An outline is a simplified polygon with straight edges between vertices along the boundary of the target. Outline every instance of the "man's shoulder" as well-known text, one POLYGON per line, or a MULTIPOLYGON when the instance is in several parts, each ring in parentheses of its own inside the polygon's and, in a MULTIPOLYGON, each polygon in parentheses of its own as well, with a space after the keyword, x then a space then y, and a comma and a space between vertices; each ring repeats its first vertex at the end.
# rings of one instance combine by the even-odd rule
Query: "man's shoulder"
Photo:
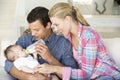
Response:
POLYGON ((33 38, 33 36, 29 33, 27 34, 25 34, 19 37, 18 40, 19 42, 19 40, 22 41, 29 41, 30 39, 30 42, 33 38))
POLYGON ((69 42, 69 40, 63 36, 59 35, 56 35, 55 37, 57 41, 62 41, 69 42))
POLYGON ((57 34, 56 39, 57 43, 60 43, 60 45, 67 45, 65 46, 70 45, 71 45, 70 41, 66 38, 64 36, 58 35, 57 34))
POLYGON ((31 34, 25 34, 21 36, 21 38, 20 36, 16 42, 16 44, 22 46, 24 48, 25 48, 31 44, 32 44, 33 39, 34 40, 31 34))
POLYGON ((27 38, 25 37, 30 38, 33 36, 29 33, 25 34, 19 37, 20 38, 27 38))

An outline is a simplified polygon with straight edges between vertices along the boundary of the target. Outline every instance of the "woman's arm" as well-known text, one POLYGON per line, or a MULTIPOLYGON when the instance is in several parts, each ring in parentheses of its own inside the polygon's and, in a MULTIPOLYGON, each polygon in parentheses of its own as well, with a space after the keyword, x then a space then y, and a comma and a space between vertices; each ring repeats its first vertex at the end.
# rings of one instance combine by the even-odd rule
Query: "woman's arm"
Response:
POLYGON ((62 78, 62 67, 61 66, 57 66, 48 64, 40 64, 42 65, 38 65, 35 70, 35 72, 37 72, 45 74, 55 73, 58 74, 59 77, 62 78))

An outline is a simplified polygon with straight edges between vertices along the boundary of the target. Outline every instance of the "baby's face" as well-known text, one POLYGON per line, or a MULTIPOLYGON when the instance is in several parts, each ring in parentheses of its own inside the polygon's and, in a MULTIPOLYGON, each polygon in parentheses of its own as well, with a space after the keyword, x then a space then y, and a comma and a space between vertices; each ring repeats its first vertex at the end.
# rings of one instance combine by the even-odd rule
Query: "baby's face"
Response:
POLYGON ((9 60, 13 61, 21 57, 26 57, 27 55, 25 52, 25 51, 22 47, 18 46, 16 46, 11 49, 12 51, 12 52, 8 54, 8 56, 9 60))

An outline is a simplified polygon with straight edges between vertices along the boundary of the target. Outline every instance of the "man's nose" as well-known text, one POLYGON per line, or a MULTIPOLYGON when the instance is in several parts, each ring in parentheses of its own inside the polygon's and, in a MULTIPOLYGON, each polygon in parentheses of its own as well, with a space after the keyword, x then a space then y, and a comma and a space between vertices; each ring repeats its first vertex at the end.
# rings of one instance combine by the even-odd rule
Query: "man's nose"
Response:
POLYGON ((36 32, 32 32, 32 36, 35 36, 36 34, 36 32))
POLYGON ((15 60, 19 58, 19 56, 15 56, 15 60))

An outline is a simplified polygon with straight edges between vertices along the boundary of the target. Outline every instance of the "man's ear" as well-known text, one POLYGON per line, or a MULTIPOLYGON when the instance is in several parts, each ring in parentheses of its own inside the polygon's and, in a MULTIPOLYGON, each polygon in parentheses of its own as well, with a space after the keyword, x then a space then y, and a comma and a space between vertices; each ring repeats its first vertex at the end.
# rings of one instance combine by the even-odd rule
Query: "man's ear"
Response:
POLYGON ((46 29, 50 29, 51 28, 51 24, 52 23, 48 22, 46 28, 46 29))

